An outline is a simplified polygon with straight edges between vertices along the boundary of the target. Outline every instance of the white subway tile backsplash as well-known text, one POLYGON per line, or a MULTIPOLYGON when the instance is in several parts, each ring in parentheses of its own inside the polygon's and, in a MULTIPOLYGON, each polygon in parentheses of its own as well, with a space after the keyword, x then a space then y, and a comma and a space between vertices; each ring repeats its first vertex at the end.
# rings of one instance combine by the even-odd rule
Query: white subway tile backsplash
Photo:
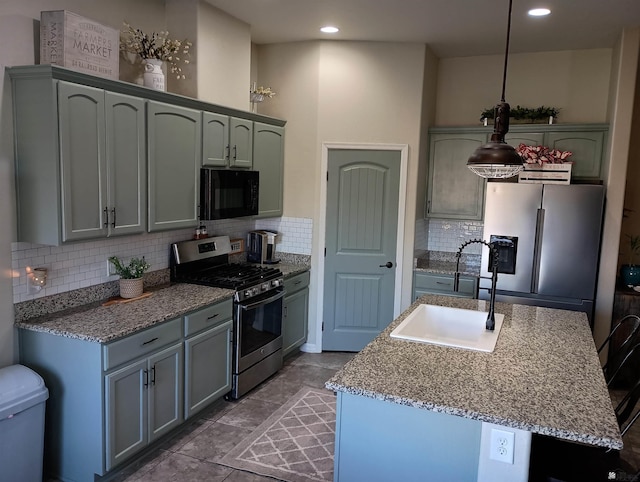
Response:
MULTIPOLYGON (((12 243, 13 297, 14 303, 21 302, 116 280, 117 276, 107 276, 107 258, 113 254, 125 259, 143 256, 149 261, 152 271, 169 268, 169 245, 174 242, 190 239, 194 232, 193 228, 159 233, 147 233, 135 236, 120 237, 77 243, 61 246, 45 246, 22 242, 12 243), (28 293, 26 267, 48 267, 47 284, 39 293, 28 293)), ((272 229, 283 233, 278 240, 277 251, 298 254, 311 254, 313 224, 311 219, 284 217, 264 220, 238 219, 205 222, 210 235, 228 235, 233 238, 246 238, 247 232, 254 229, 272 229)))
MULTIPOLYGON (((483 234, 483 223, 479 221, 429 219, 424 225, 425 235, 427 238, 427 249, 431 251, 435 251, 456 252, 462 243, 473 238, 481 238, 483 234)), ((478 245, 469 245, 465 250, 465 254, 481 254, 482 246, 478 245)), ((417 222, 416 235, 418 238, 418 224, 417 222)))

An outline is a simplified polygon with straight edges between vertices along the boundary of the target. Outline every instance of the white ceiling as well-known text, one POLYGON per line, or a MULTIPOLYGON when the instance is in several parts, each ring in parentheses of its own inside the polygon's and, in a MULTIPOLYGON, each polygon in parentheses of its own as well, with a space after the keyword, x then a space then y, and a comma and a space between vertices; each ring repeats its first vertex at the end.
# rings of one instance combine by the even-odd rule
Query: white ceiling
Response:
MULTIPOLYGON (((508 6, 508 0, 205 0, 210 4, 250 25, 252 42, 262 44, 323 39, 427 43, 439 58, 498 54, 504 52, 508 6), (319 33, 319 27, 332 24, 340 28, 340 33, 330 36, 319 33)), ((602 48, 612 48, 624 27, 640 26, 640 0, 513 0, 511 52, 526 52, 602 48), (526 13, 530 8, 543 6, 551 9, 551 16, 531 19, 526 13)))

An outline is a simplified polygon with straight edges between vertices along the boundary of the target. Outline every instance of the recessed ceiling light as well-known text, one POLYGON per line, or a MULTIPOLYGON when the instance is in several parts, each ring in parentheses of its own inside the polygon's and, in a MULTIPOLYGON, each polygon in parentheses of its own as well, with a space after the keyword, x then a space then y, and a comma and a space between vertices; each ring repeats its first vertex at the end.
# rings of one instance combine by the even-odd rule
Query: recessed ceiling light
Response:
POLYGON ((326 33, 336 33, 340 30, 336 27, 332 26, 325 26, 320 29, 321 32, 326 33))
POLYGON ((529 16, 545 16, 550 14, 550 10, 546 8, 536 8, 528 11, 529 16))

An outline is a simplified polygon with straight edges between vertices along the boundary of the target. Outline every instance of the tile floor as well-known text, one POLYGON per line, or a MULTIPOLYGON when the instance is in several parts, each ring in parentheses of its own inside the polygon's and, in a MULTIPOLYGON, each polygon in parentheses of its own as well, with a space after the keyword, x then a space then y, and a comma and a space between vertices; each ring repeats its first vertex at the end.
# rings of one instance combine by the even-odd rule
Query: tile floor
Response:
MULTIPOLYGON (((108 478, 108 482, 160 482, 164 481, 179 482, 274 482, 274 479, 230 468, 217 464, 220 459, 283 404, 304 385, 323 388, 326 381, 354 355, 350 353, 325 352, 320 354, 301 353, 287 359, 282 370, 238 402, 218 401, 152 452, 108 478)), ((640 467, 640 421, 625 437, 625 447, 621 454, 623 460, 636 469, 640 467)))
POLYGON ((286 359, 282 370, 237 402, 218 401, 155 450, 134 463, 108 478, 109 482, 223 482, 274 482, 275 479, 233 469, 217 464, 224 455, 256 428, 304 385, 323 389, 326 381, 354 355, 350 353, 326 352, 321 354, 301 353, 286 359))

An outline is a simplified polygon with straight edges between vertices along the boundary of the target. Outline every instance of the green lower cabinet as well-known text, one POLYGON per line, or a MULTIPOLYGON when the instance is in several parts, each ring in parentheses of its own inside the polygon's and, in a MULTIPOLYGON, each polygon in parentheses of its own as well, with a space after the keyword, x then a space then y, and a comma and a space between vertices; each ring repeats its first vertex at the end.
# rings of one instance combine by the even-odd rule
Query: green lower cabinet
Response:
POLYGON ((217 399, 223 396, 231 390, 232 334, 233 323, 231 319, 185 340, 185 419, 189 418, 217 399))
POLYGON ((425 294, 438 294, 450 296, 473 298, 477 297, 477 278, 470 276, 460 275, 458 291, 454 291, 454 274, 449 274, 418 272, 414 272, 413 291, 413 302, 425 294))
POLYGON ((178 343, 146 358, 126 366, 106 375, 105 382, 106 468, 108 471, 181 423, 183 419, 182 401, 183 383, 182 375, 183 345, 178 343))
POLYGON ((283 303, 283 357, 297 349, 305 343, 307 338, 308 315, 309 301, 309 282, 310 276, 309 272, 304 272, 289 279, 285 279, 285 290, 286 294, 283 303))

